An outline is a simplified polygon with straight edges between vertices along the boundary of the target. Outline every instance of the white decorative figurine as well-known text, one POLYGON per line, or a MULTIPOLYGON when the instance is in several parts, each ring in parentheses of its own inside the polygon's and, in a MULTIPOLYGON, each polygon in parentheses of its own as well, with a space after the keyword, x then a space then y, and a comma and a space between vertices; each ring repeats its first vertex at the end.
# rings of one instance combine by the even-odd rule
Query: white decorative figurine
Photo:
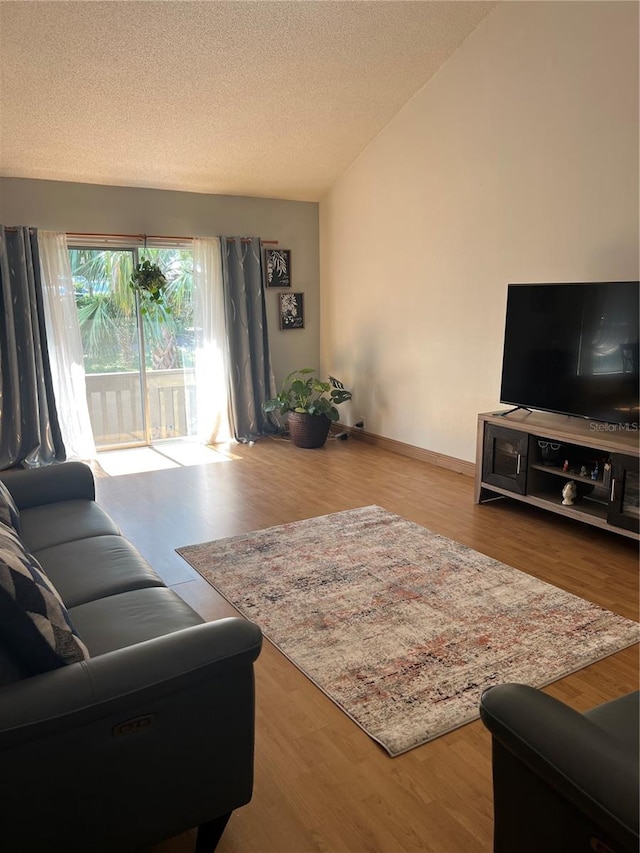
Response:
POLYGON ((577 493, 577 489, 576 485, 574 481, 568 481, 564 486, 562 492, 563 500, 562 505, 570 506, 574 503, 577 493))

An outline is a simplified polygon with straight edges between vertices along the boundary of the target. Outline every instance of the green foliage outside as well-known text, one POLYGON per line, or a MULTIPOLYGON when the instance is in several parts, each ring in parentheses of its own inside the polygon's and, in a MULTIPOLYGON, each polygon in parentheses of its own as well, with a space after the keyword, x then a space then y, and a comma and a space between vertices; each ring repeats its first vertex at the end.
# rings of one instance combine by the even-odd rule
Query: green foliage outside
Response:
MULTIPOLYGON (((70 249, 69 253, 87 373, 135 371, 139 370, 139 353, 135 293, 129 285, 133 269, 133 253, 125 250, 70 249)), ((150 260, 161 268, 167 280, 163 301, 146 310, 142 318, 145 343, 145 367, 150 370, 190 368, 194 366, 195 334, 193 324, 192 280, 193 258, 191 250, 169 248, 148 248, 140 252, 140 260, 150 260)))

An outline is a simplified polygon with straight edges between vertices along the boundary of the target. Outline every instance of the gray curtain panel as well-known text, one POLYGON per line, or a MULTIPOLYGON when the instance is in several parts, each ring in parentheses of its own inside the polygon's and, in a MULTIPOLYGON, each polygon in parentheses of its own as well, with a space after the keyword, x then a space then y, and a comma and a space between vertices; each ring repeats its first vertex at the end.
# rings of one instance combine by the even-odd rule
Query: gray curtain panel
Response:
POLYGON ((36 230, 25 227, 0 227, 0 470, 15 466, 35 467, 65 460, 65 451, 60 431, 51 378, 44 320, 40 266, 36 230))
POLYGON ((263 435, 276 433, 278 429, 275 419, 263 412, 262 403, 276 394, 274 378, 271 363, 261 261, 261 247, 259 238, 223 237, 221 243, 225 315, 229 356, 231 425, 237 440, 247 442, 263 435))

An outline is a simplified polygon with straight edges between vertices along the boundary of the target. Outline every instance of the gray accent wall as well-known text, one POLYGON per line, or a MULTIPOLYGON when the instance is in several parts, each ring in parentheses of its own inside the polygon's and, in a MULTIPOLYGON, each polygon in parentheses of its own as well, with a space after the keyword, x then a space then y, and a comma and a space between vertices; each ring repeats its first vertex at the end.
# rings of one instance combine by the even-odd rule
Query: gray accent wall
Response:
POLYGON ((0 178, 0 222, 5 225, 27 225, 53 231, 193 237, 229 235, 257 236, 264 240, 278 240, 280 248, 291 249, 292 291, 304 293, 305 329, 279 330, 278 289, 267 289, 266 298, 273 364, 277 384, 293 369, 319 366, 319 266, 318 203, 203 194, 130 187, 120 187, 13 178, 0 178))

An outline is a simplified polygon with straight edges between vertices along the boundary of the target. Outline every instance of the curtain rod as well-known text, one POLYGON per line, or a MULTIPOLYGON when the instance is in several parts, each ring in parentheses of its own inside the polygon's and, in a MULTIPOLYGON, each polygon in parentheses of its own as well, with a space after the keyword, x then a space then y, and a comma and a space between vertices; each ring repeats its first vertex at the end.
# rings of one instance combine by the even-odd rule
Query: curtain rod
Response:
MULTIPOLYGON (((193 237, 158 235, 130 234, 115 234, 99 233, 77 232, 66 232, 67 236, 74 237, 128 238, 135 239, 144 239, 151 240, 156 239, 186 241, 193 240, 193 237)), ((262 243, 272 245, 278 245, 279 241, 275 240, 261 240, 262 243)), ((241 242, 250 242, 250 238, 241 238, 241 242)), ((226 238, 233 240, 234 238, 226 238)))
MULTIPOLYGON (((160 235, 128 234, 114 234, 102 233, 80 232, 65 232, 68 237, 92 237, 109 238, 152 239, 187 241, 193 240, 193 237, 183 237, 160 235)), ((267 245, 279 245, 279 241, 275 240, 261 240, 260 242, 267 245)), ((10 233, 17 233, 19 229, 17 227, 5 226, 4 230, 10 233)), ((241 238, 241 242, 250 242, 250 238, 241 238)), ((34 227, 28 226, 28 230, 33 231, 34 227)), ((233 242, 234 238, 226 238, 233 242)))

